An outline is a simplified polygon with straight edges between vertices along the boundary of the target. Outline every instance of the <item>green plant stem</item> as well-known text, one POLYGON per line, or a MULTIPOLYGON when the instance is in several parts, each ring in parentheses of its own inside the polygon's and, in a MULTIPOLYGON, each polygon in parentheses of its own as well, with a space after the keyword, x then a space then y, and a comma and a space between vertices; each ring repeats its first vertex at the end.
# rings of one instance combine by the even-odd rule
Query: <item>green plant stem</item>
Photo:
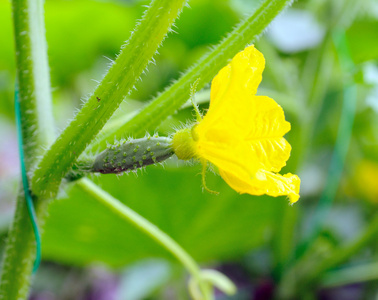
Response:
MULTIPOLYGON (((328 173, 327 184, 320 198, 312 221, 311 232, 307 239, 296 248, 296 256, 297 262, 287 273, 292 274, 301 273, 301 267, 300 260, 311 247, 316 240, 323 227, 333 203, 341 176, 346 158, 352 132, 357 96, 357 86, 349 80, 345 85, 343 91, 343 103, 336 142, 328 173)), ((305 276, 310 284, 317 280, 320 275, 329 268, 333 267, 352 255, 360 249, 361 245, 365 245, 365 236, 350 247, 339 249, 331 257, 316 265, 309 274, 305 276)), ((342 31, 335 31, 335 35, 337 34, 336 44, 342 70, 348 73, 352 70, 353 64, 342 31)), ((291 296, 288 298, 293 297, 294 289, 285 287, 285 285, 290 286, 290 281, 284 278, 281 284, 280 290, 290 290, 291 296)), ((298 290, 301 290, 301 284, 298 284, 298 290)), ((369 231, 366 235, 369 236, 369 231)))
POLYGON ((369 225, 359 238, 349 245, 334 251, 330 256, 326 258, 317 265, 307 277, 307 281, 311 283, 318 280, 323 273, 328 270, 335 267, 340 264, 344 262, 361 249, 376 239, 378 232, 378 215, 370 223, 369 225))
MULTIPOLYGON (((48 147, 54 138, 53 133, 54 127, 52 115, 49 72, 44 29, 43 8, 43 0, 13 0, 13 19, 16 55, 17 76, 19 89, 20 113, 21 112, 23 145, 26 169, 31 170, 34 166, 38 157, 42 154, 44 148, 48 147)), ((12 226, 9 232, 6 246, 0 283, 0 300, 13 300, 26 299, 30 284, 32 267, 35 256, 35 243, 31 223, 26 205, 23 189, 20 187, 16 205, 16 210, 12 226)), ((47 206, 39 201, 35 203, 40 226, 42 225, 47 206)))
POLYGON ((16 56, 17 76, 22 126, 22 136, 24 144, 25 166, 30 171, 34 166, 37 157, 43 154, 43 147, 48 147, 54 139, 54 124, 52 114, 52 105, 50 87, 50 79, 47 54, 47 47, 45 39, 45 35, 43 13, 43 0, 13 0, 13 19, 15 43, 16 56))
MULTIPOLYGON (((310 235, 305 243, 299 247, 298 253, 300 256, 318 236, 331 209, 334 198, 335 198, 344 167, 345 162, 349 147, 354 122, 357 99, 357 86, 349 77, 344 85, 342 108, 336 141, 327 176, 326 185, 320 198, 313 217, 310 235)), ((335 29, 333 36, 335 45, 337 49, 340 62, 341 68, 346 75, 352 72, 354 65, 350 55, 344 31, 335 29)))
POLYGON ((22 129, 20 105, 19 94, 17 85, 16 85, 14 101, 15 103, 15 112, 19 151, 20 169, 21 169, 22 185, 29 215, 29 218, 32 224, 36 245, 36 255, 33 268, 33 273, 36 272, 39 267, 40 262, 41 258, 41 240, 34 206, 34 202, 29 188, 29 184, 27 175, 27 171, 25 165, 25 158, 23 148, 22 129))
POLYGON ((327 184, 322 194, 315 212, 312 229, 313 235, 317 236, 322 227, 328 215, 337 192, 338 187, 341 179, 352 133, 355 114, 355 110, 357 99, 357 86, 354 84, 344 88, 343 95, 343 105, 336 142, 327 177, 327 184))
MULTIPOLYGON (((31 282, 33 264, 35 257, 35 242, 30 219, 22 189, 21 190, 17 199, 17 203, 15 215, 11 229, 9 233, 3 263, 3 269, 0 284, 0 300, 16 300, 27 299, 31 282)), ((41 201, 36 207, 36 213, 40 229, 43 225, 42 223, 45 218, 47 209, 47 201, 41 201)))
POLYGON ((342 269, 328 272, 322 277, 320 282, 320 286, 324 288, 328 288, 347 285, 362 282, 374 280, 378 280, 378 263, 376 260, 375 262, 371 262, 343 268, 342 269))
POLYGON ((302 257, 298 258, 294 266, 286 271, 278 288, 277 297, 280 299, 290 299, 303 298, 303 293, 314 290, 316 285, 322 285, 322 278, 324 273, 346 262, 349 258, 368 245, 374 242, 378 233, 378 215, 373 219, 369 224, 361 235, 351 243, 332 250, 328 249, 324 249, 314 246, 313 251, 307 251, 302 257))
POLYGON ((32 191, 38 196, 49 197, 55 197, 62 179, 72 166, 78 157, 102 128, 130 91, 150 61, 185 4, 187 0, 154 0, 117 58, 101 82, 77 115, 43 157, 32 179, 31 186, 32 191))
POLYGON ((290 261, 293 255, 292 250, 294 246, 295 242, 295 238, 294 238, 296 230, 295 231, 296 222, 298 219, 298 209, 297 205, 291 206, 288 205, 287 201, 286 201, 280 205, 282 205, 279 215, 276 220, 275 234, 272 247, 273 248, 274 270, 274 276, 276 280, 279 280, 290 261))
POLYGON ((190 95, 191 85, 199 79, 197 87, 198 90, 205 86, 217 73, 223 67, 227 64, 228 60, 245 47, 247 43, 252 43, 263 31, 269 24, 283 9, 291 4, 293 0, 265 0, 252 16, 239 24, 222 42, 203 57, 176 82, 157 97, 138 114, 128 121, 115 132, 109 131, 107 135, 102 137, 100 148, 106 145, 106 142, 112 141, 116 138, 122 138, 125 134, 137 137, 144 135, 146 130, 154 130, 161 122, 178 109, 189 99, 190 95))
MULTIPOLYGON (((133 118, 137 113, 137 109, 131 113, 120 116, 109 121, 100 133, 98 137, 98 140, 102 141, 102 137, 113 135, 117 130, 127 122, 133 118)), ((210 99, 210 89, 204 89, 195 94, 195 98, 194 101, 197 105, 201 104, 208 103, 210 99)), ((189 100, 181 106, 180 109, 191 108, 193 103, 189 100)), ((87 150, 93 149, 91 148, 96 145, 96 141, 88 146, 87 150)), ((128 99, 126 101, 135 101, 137 100, 128 99)), ((141 102, 138 101, 140 104, 142 106, 141 102)), ((260 92, 263 89, 259 89, 260 92)), ((85 152, 90 152, 89 150, 85 152)))
POLYGON ((164 232, 121 202, 86 178, 79 180, 77 185, 100 203, 131 224, 153 239, 176 257, 190 273, 197 282, 204 297, 203 300, 208 300, 212 299, 211 288, 202 280, 199 266, 197 265, 195 261, 180 245, 164 232))

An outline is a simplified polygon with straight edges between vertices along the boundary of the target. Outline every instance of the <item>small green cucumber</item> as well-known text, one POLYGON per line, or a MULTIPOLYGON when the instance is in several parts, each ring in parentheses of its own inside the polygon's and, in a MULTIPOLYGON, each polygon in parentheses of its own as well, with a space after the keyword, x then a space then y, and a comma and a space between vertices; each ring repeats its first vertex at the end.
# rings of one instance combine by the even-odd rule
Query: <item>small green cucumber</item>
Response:
POLYGON ((98 172, 103 174, 114 173, 119 173, 139 168, 166 160, 168 158, 174 154, 172 147, 172 139, 165 137, 154 137, 150 136, 144 138, 120 142, 118 144, 112 145, 98 155, 96 157, 93 165, 92 172, 98 172))

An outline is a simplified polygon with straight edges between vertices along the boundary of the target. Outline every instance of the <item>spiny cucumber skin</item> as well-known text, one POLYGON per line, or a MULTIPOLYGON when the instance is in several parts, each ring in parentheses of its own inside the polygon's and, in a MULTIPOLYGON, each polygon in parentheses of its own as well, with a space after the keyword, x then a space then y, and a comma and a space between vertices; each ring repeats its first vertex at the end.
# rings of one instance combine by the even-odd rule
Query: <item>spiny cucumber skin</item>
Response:
POLYGON ((159 162, 163 161, 173 155, 174 153, 172 149, 172 139, 165 137, 147 137, 145 138, 137 139, 126 142, 126 141, 111 146, 102 152, 97 156, 93 165, 92 171, 104 174, 115 173, 115 174, 139 168, 159 162))

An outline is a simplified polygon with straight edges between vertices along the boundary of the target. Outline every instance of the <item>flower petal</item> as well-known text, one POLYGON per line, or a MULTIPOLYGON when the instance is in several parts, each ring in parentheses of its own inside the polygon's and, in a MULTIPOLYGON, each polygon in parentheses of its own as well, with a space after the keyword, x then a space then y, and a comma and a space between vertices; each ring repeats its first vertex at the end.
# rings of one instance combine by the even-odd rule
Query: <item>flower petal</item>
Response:
POLYGON ((290 155, 291 146, 283 137, 290 129, 290 124, 286 121, 282 108, 271 98, 264 96, 256 96, 257 87, 261 80, 265 62, 263 55, 251 45, 235 56, 230 63, 219 72, 212 82, 210 108, 203 120, 197 124, 192 132, 197 156, 206 159, 218 167, 221 175, 228 184, 238 192, 259 195, 265 194, 273 196, 288 195, 292 204, 299 199, 299 191, 300 179, 295 175, 289 174, 283 175, 277 174, 286 163, 290 155))
POLYGON ((274 100, 266 96, 255 96, 250 100, 250 104, 244 109, 249 109, 249 127, 243 132, 247 133, 246 139, 271 138, 281 137, 287 133, 291 129, 290 123, 285 120, 284 112, 281 106, 277 104, 274 100))
POLYGON ((246 145, 234 143, 212 143, 207 141, 202 143, 197 143, 197 153, 200 157, 204 158, 209 161, 220 169, 227 170, 232 173, 239 174, 244 177, 249 177, 258 170, 259 166, 259 162, 257 161, 255 156, 248 155, 248 149, 243 149, 246 145))
POLYGON ((225 101, 229 102, 226 94, 234 93, 237 91, 242 92, 247 95, 255 95, 258 87, 262 79, 262 73, 265 67, 265 60, 261 52, 260 52, 252 45, 235 55, 235 56, 229 64, 220 70, 213 80, 211 87, 211 93, 210 108, 213 108, 225 101))
POLYGON ((253 170, 261 168, 274 172, 279 172, 289 158, 291 150, 291 146, 282 136, 290 130, 290 124, 285 119, 283 109, 272 99, 265 96, 241 96, 239 101, 232 101, 233 95, 231 101, 222 103, 215 112, 210 109, 208 113, 196 128, 199 143, 209 142, 219 144, 223 143, 228 144, 231 148, 238 144, 244 144, 244 153, 238 155, 244 159, 240 163, 245 165, 248 161, 248 157, 256 157, 253 162, 260 162, 254 166, 253 170), (237 106, 232 104, 237 102, 237 106))
POLYGON ((225 181, 235 190, 241 194, 246 193, 253 195, 259 195, 266 194, 274 197, 279 196, 287 195, 290 199, 290 203, 295 203, 299 198, 299 193, 300 181, 299 177, 290 173, 283 175, 273 173, 263 170, 259 170, 254 178, 247 178, 233 174, 220 170, 220 174, 225 181))
POLYGON ((252 106, 250 118, 247 130, 244 130, 245 137, 243 137, 251 146, 254 153, 259 159, 264 169, 274 172, 279 172, 289 158, 291 150, 291 146, 283 137, 290 129, 290 123, 286 121, 282 108, 271 98, 264 96, 254 96, 252 106))

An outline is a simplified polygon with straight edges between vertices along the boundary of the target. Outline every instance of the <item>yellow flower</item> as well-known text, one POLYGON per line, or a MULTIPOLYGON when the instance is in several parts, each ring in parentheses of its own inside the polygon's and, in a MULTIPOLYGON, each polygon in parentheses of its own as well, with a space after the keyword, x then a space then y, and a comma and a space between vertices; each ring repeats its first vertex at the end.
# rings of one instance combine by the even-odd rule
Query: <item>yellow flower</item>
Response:
POLYGON ((184 129, 176 132, 173 138, 173 148, 178 158, 183 159, 195 158, 208 161, 218 167, 221 176, 236 192, 257 195, 267 194, 273 196, 288 195, 291 203, 296 202, 299 198, 299 191, 300 179, 295 175, 289 173, 284 175, 277 174, 286 163, 290 155, 291 146, 282 136, 290 130, 290 124, 285 119, 283 110, 274 100, 268 97, 255 95, 262 78, 262 73, 265 66, 265 58, 254 46, 250 46, 236 55, 226 67, 222 68, 212 82, 211 90, 210 107, 206 115, 202 120, 191 128, 184 129))

